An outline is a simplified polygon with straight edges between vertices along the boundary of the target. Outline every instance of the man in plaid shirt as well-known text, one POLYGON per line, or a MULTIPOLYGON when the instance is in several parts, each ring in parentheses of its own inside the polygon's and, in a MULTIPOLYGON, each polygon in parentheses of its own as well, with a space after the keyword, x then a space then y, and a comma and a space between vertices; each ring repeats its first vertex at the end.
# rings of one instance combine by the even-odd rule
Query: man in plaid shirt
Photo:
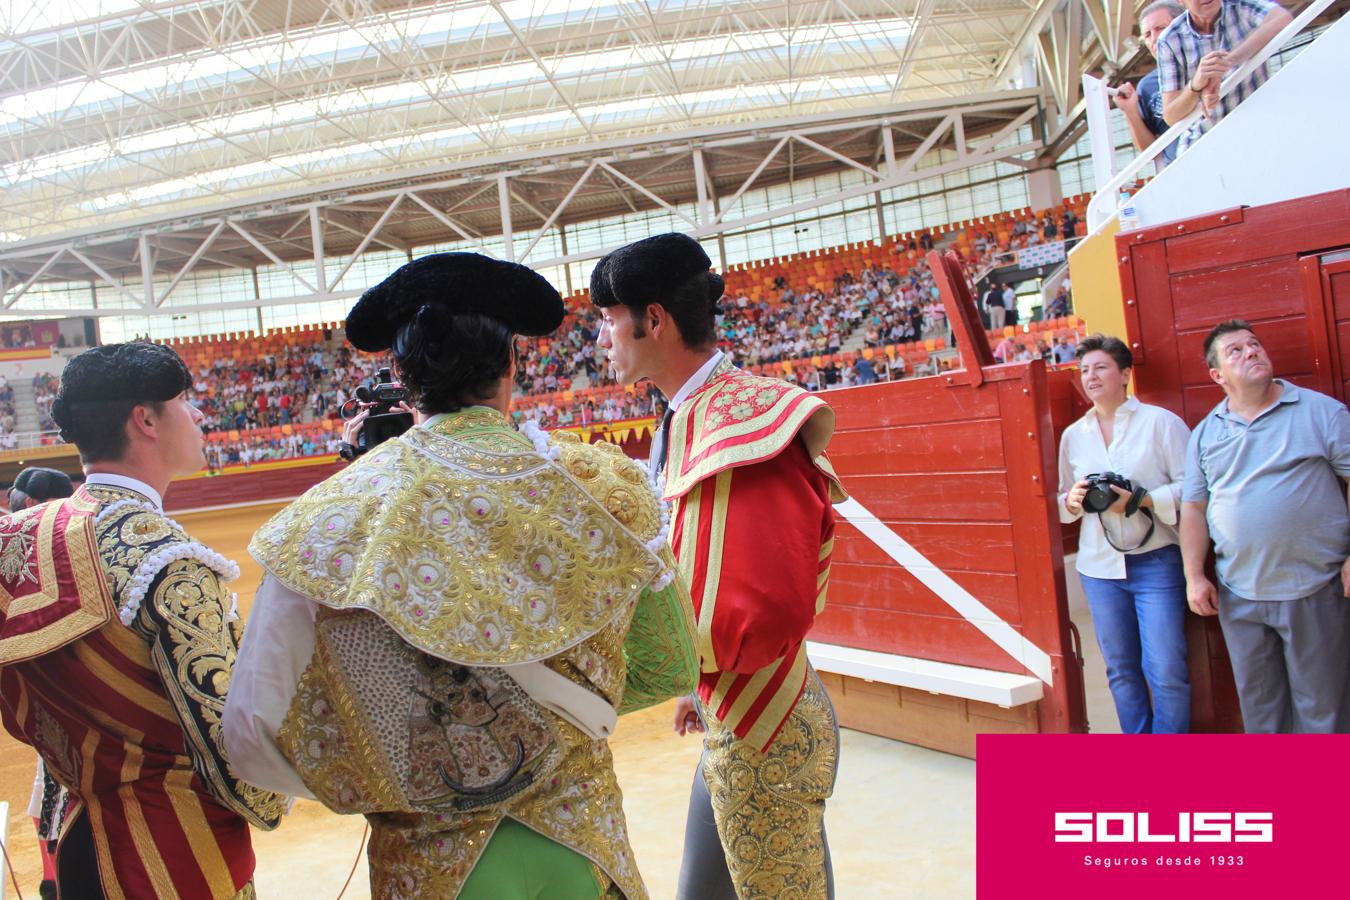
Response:
POLYGON ((1184 150, 1267 80, 1269 74, 1266 66, 1261 66, 1221 99, 1218 92, 1223 77, 1255 54, 1293 19, 1289 12, 1271 0, 1183 0, 1187 11, 1176 18, 1157 41, 1158 74, 1163 98, 1163 116, 1169 125, 1177 123, 1200 105, 1206 113, 1180 140, 1180 152, 1184 150))

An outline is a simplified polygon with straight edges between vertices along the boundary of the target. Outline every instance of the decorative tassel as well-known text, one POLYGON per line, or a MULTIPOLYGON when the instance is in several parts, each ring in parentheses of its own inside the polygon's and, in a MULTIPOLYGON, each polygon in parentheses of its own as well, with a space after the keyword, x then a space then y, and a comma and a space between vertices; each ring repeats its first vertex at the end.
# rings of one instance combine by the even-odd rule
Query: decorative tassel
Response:
POLYGON ((532 442, 537 452, 547 460, 555 462, 561 458, 562 454, 561 448, 553 445, 547 434, 535 420, 526 420, 521 424, 520 429, 532 442))

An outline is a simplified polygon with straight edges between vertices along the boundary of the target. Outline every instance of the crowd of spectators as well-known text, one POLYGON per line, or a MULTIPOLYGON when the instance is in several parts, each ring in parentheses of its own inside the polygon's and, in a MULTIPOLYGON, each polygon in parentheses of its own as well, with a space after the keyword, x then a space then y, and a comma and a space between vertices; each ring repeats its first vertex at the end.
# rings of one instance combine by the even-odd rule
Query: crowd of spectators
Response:
MULTIPOLYGON (((1075 231, 1077 215, 1068 204, 1062 209, 1008 214, 904 236, 873 245, 854 245, 730 269, 718 321, 718 344, 740 365, 816 390, 887 381, 939 370, 922 347, 945 346, 950 339, 947 319, 924 254, 934 247, 954 249, 971 270, 999 264, 1000 255, 1075 231)), ((353 352, 327 324, 254 338, 243 335, 185 341, 180 349, 194 377, 191 399, 205 415, 210 468, 333 453, 341 439, 340 409, 391 360, 353 352)), ((534 420, 546 427, 592 426, 661 415, 663 398, 647 383, 634 388, 616 384, 596 339, 600 321, 584 293, 568 298, 569 312, 560 331, 546 338, 521 340, 517 346, 516 420, 534 420)), ((55 431, 49 408, 59 386, 55 375, 39 375, 33 382, 40 432, 55 431)), ((1023 340, 1004 354, 1011 360, 1037 355, 1057 362, 1054 338, 1045 334, 1032 346, 1023 340)), ((1046 310, 1047 317, 1065 317, 1071 308, 1063 289, 1046 310)), ((11 397, 9 418, 0 413, 0 432, 15 431, 11 397)))
POLYGON ((0 430, 7 440, 4 446, 12 446, 7 441, 12 440, 17 424, 17 413, 14 389, 3 376, 0 376, 0 430))
POLYGON ((810 290, 799 296, 787 285, 779 283, 780 295, 776 303, 765 300, 753 303, 746 294, 724 300, 718 326, 721 345, 742 365, 761 365, 840 352, 849 338, 861 331, 864 345, 872 348, 919 339, 946 324, 927 265, 920 263, 903 276, 891 267, 863 267, 857 276, 847 270, 834 278, 833 290, 810 290))
POLYGON ((288 459, 337 454, 342 438, 336 422, 327 429, 267 438, 242 436, 238 439, 209 443, 206 450, 207 468, 210 474, 220 473, 227 465, 242 465, 247 468, 255 463, 288 459))
POLYGON ((1159 168, 1170 163, 1269 78, 1269 66, 1261 65, 1224 97, 1219 93, 1223 78, 1257 53, 1294 18, 1290 12, 1271 0, 1183 0, 1157 0, 1143 8, 1139 16, 1141 40, 1158 64, 1136 84, 1125 82, 1117 89, 1113 103, 1122 111, 1136 148, 1141 151, 1198 107, 1203 115, 1158 157, 1159 168))
POLYGON ((38 422, 38 431, 45 433, 57 431, 57 426, 51 415, 51 403, 56 398, 59 388, 59 379, 57 375, 49 373, 43 373, 34 377, 32 383, 38 422))
POLYGON ((381 365, 388 365, 388 360, 354 353, 344 344, 331 356, 323 344, 317 342, 283 349, 277 353, 246 361, 222 358, 194 370, 192 400, 207 418, 203 429, 210 432, 265 428, 335 418, 358 384, 372 380, 381 365))
POLYGON ((1067 205, 1060 209, 1047 211, 1013 219, 1008 230, 1002 234, 989 224, 973 227, 974 236, 968 243, 956 245, 967 275, 974 279, 997 266, 1015 264, 1017 251, 1037 245, 1060 241, 1073 242, 1078 236, 1080 217, 1072 206, 1067 205))

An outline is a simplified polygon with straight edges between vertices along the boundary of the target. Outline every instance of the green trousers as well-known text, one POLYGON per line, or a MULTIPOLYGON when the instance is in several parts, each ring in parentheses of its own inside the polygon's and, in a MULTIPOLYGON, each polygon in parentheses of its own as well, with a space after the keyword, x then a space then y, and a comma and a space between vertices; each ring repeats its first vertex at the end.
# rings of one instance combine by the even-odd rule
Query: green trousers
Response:
POLYGON ((499 825, 459 895, 460 900, 587 900, 602 897, 604 890, 597 881, 592 864, 587 858, 507 817, 499 825))

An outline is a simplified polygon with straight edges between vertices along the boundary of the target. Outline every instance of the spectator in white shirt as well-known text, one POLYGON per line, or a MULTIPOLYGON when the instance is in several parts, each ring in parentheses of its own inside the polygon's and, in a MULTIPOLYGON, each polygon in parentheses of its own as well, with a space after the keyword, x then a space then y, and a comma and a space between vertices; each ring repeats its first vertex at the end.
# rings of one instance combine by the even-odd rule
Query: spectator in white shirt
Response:
POLYGON ((1186 593, 1177 529, 1188 429, 1177 415, 1128 396, 1133 354, 1119 338, 1092 335, 1077 346, 1081 385, 1094 407, 1064 431, 1059 453, 1059 505, 1061 522, 1082 520, 1076 566, 1091 610, 1121 728, 1124 733, 1186 733, 1189 729, 1191 700, 1184 624, 1186 593), (1089 476, 1111 472, 1129 480, 1133 491, 1116 486, 1090 491, 1089 476))

